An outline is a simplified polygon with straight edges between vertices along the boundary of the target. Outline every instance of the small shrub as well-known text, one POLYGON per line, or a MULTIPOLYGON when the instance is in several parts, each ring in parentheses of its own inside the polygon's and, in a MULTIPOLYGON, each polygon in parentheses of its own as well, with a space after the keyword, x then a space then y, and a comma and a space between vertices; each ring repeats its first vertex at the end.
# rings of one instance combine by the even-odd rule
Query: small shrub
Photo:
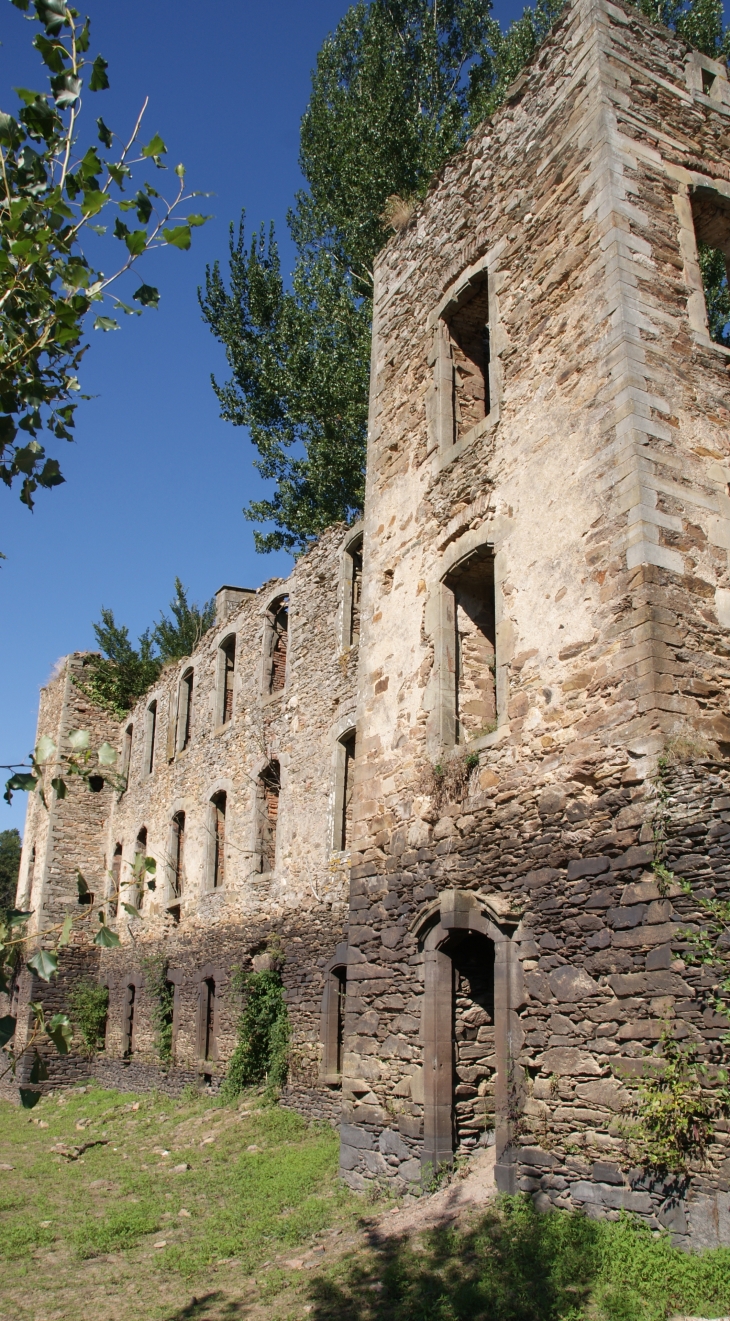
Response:
MULTIPOLYGON (((666 1032, 661 1039, 661 1057, 653 1057, 662 1067, 644 1082, 639 1090, 636 1121, 628 1131, 634 1159, 646 1168, 662 1173, 686 1173, 692 1160, 703 1160, 717 1121, 728 1113, 728 1091, 723 1085, 715 1093, 708 1089, 708 1071, 697 1059, 695 1047, 682 1046, 666 1032)), ((723 1073, 720 1082, 726 1081, 723 1073)))
POLYGON ((475 752, 468 753, 462 750, 455 753, 441 762, 425 765, 421 772, 419 783, 420 792, 430 797, 435 810, 440 811, 445 803, 463 800, 467 792, 470 778, 479 765, 479 754, 475 752))
POLYGON ((92 1056, 98 1051, 104 1048, 109 996, 108 988, 87 980, 79 983, 68 993, 67 1002, 73 1024, 81 1036, 87 1055, 92 1056))
POLYGON ((280 1088, 286 1081, 288 1069, 290 1030, 281 977, 277 970, 247 973, 238 968, 231 979, 231 989, 244 995, 244 1009, 238 1024, 238 1042, 230 1061, 227 1075, 221 1090, 222 1097, 227 1101, 232 1100, 246 1087, 265 1081, 271 1089, 280 1088))
POLYGON ((152 1021, 155 1032, 157 1051, 161 1063, 167 1068, 172 1062, 174 988, 167 980, 168 960, 164 954, 159 953, 141 958, 145 989, 150 1000, 152 1021))

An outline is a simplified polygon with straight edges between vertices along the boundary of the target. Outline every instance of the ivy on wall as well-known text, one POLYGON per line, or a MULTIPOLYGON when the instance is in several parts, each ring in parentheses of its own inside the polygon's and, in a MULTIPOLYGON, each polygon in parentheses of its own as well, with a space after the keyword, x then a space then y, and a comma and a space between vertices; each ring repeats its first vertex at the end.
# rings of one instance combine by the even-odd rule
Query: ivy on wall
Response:
POLYGON ((166 1068, 172 1064, 174 986, 167 980, 169 962, 162 952, 141 958, 141 965, 144 978, 144 987, 150 1003, 150 1014, 155 1034, 157 1054, 161 1064, 166 1068))
POLYGON ((244 997, 244 1007, 238 1023, 238 1043, 232 1055, 222 1092, 225 1099, 232 1100, 246 1087, 264 1082, 273 1090, 282 1087, 286 1081, 289 1061, 290 1025, 280 973, 275 970, 245 972, 239 968, 234 971, 231 980, 231 989, 244 997))
POLYGON ((76 985, 68 994, 67 1000, 73 1024, 78 1031, 84 1044, 85 1052, 91 1057, 104 1047, 109 998, 108 988, 89 981, 85 980, 76 985))

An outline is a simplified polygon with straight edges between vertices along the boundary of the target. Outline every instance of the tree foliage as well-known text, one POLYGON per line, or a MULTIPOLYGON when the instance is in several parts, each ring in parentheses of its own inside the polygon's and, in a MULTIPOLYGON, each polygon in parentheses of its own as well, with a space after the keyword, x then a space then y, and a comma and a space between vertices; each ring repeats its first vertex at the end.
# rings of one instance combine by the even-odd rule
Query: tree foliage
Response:
POLYGON ((0 830, 0 909, 10 909, 14 907, 18 881, 22 846, 20 834, 17 829, 0 830))
MULTIPOLYGON (((47 91, 16 88, 20 104, 16 116, 0 110, 0 476, 9 488, 19 478, 21 500, 30 508, 37 487, 50 488, 64 481, 57 458, 48 457, 37 436, 46 428, 58 440, 71 441, 87 314, 97 305, 94 328, 109 332, 119 325, 109 311, 136 314, 159 303, 159 290, 143 282, 131 295, 135 308, 111 293, 112 286, 147 252, 167 245, 188 250, 193 229, 208 217, 178 210, 196 194, 185 194, 183 165, 177 165, 172 200, 165 200, 146 173, 165 170, 166 145, 158 133, 142 146, 140 136, 145 104, 128 138, 119 138, 100 117, 96 121, 96 143, 80 134, 82 92, 96 93, 108 88, 107 61, 100 55, 90 59, 90 24, 62 0, 34 0, 35 14, 29 18, 42 26, 32 42, 47 70, 47 91), (122 246, 112 274, 107 276, 93 266, 83 249, 90 230, 104 235, 113 219, 113 236, 122 246)), ((27 13, 31 0, 11 0, 16 8, 27 13)))
POLYGON ((175 595, 169 605, 171 617, 161 612, 159 622, 139 635, 137 648, 132 645, 127 626, 117 625, 112 610, 102 606, 100 622, 93 625, 97 643, 102 654, 89 656, 85 663, 85 679, 77 681, 94 703, 121 719, 157 679, 164 663, 190 655, 215 620, 215 603, 212 599, 200 605, 188 601, 187 591, 180 579, 175 577, 175 595))
MULTIPOLYGON (((562 10, 563 0, 539 0, 503 32, 491 13, 491 0, 373 0, 352 5, 319 52, 308 106, 302 121, 300 163, 307 187, 298 194, 288 220, 298 253, 290 288, 282 277, 273 230, 262 229, 246 242, 242 219, 237 235, 231 230, 228 284, 217 262, 207 273, 200 307, 213 333, 224 346, 231 376, 226 384, 213 383, 224 419, 249 428, 261 475, 274 483, 271 496, 251 503, 244 512, 251 521, 271 528, 253 533, 258 551, 285 548, 300 553, 325 526, 357 516, 363 503, 373 261, 387 238, 388 218, 398 211, 405 218, 413 202, 424 195, 433 175, 483 118, 493 113, 562 10)), ((724 39, 720 0, 640 0, 643 14, 669 26, 708 54, 720 55, 724 39)))
POLYGON ((86 979, 73 986, 66 997, 73 1025, 78 1030, 87 1054, 91 1057, 104 1047, 109 997, 108 988, 86 979))
POLYGON ((280 973, 274 970, 246 973, 240 970, 231 979, 231 988, 244 996, 244 1008, 238 1024, 238 1043, 231 1057, 222 1091, 225 1099, 233 1099, 244 1087, 266 1081, 271 1088, 279 1088, 285 1083, 288 1070, 290 1029, 280 973))

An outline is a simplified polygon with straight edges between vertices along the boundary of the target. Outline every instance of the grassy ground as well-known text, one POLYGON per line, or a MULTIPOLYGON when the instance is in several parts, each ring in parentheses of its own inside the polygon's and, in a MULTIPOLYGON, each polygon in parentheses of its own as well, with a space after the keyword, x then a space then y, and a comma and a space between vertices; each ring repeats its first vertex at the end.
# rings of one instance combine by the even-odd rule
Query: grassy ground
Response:
POLYGON ((210 1098, 176 1102, 157 1096, 136 1097, 94 1088, 47 1097, 30 1115, 0 1102, 0 1321, 49 1321, 86 1315, 94 1321, 249 1321, 554 1321, 662 1321, 676 1313, 715 1316, 730 1312, 730 1248, 695 1256, 680 1253, 627 1220, 600 1225, 578 1216, 534 1214, 530 1205, 514 1199, 455 1229, 418 1233, 398 1239, 382 1235, 388 1208, 357 1200, 336 1181, 337 1140, 328 1128, 310 1128, 300 1119, 249 1094, 238 1107, 211 1107, 210 1098), (69 1159, 85 1143, 100 1143, 69 1159))

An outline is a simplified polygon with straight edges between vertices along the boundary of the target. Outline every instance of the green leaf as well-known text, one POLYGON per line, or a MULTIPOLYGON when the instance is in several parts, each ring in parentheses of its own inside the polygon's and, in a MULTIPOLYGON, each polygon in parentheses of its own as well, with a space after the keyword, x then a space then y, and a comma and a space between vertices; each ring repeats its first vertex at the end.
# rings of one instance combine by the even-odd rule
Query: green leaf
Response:
POLYGON ((104 742, 100 747, 98 751, 98 759, 100 764, 106 766, 111 766, 115 764, 118 756, 117 750, 111 746, 108 742, 104 742))
POLYGON ((133 299, 140 302, 145 306, 149 306, 157 308, 159 304, 159 290, 155 287, 143 283, 133 295, 133 299))
POLYGON ((104 316, 98 316, 93 323, 93 329, 98 330, 109 331, 119 329, 118 322, 111 318, 104 316))
POLYGON ((35 1107, 41 1099, 42 1095, 40 1091, 28 1089, 20 1086, 19 1091, 22 1109, 31 1109, 35 1107))
POLYGON ((65 798, 67 793, 67 788, 65 780, 61 777, 56 777, 52 779, 51 784, 55 792, 58 799, 61 800, 65 798))
POLYGON ((126 245, 131 255, 136 257, 142 254, 145 250, 147 243, 147 231, 141 228, 140 230, 129 232, 125 238, 126 245))
POLYGON ((144 867, 144 871, 152 875, 156 874, 156 860, 152 857, 146 857, 144 860, 145 865, 144 867))
POLYGON ((146 158, 150 158, 154 159, 167 152, 166 146, 159 134, 155 134, 148 144, 142 148, 141 155, 146 158))
POLYGON ((44 981, 49 982, 52 975, 58 973, 58 956, 52 951, 41 949, 30 959, 26 963, 27 968, 38 976, 44 981))
POLYGON ((51 1038, 60 1054, 68 1054, 72 1043, 73 1035, 71 1021, 65 1013, 56 1013, 46 1026, 46 1033, 51 1038))
POLYGON ((78 904, 88 904, 92 902, 93 896, 83 875, 80 871, 77 871, 78 904))
POLYGON ((106 125, 100 116, 96 121, 99 139, 106 148, 111 148, 112 144, 112 132, 106 125))
POLYGON ((84 191, 84 196, 81 206, 82 214, 87 217, 96 215, 110 199, 107 194, 100 190, 89 189, 84 191))
POLYGON ((6 781, 4 799, 11 804, 13 791, 33 792, 39 783, 39 781, 36 776, 28 773, 16 773, 6 781))
POLYGON ((207 220, 214 217, 211 215, 203 215, 198 213, 194 213, 187 216, 186 218, 188 225, 196 227, 205 224, 207 220))
POLYGON ((14 1035, 16 1028, 16 1018, 10 1015, 7 1015, 0 1018, 0 1048, 1 1050, 14 1035))
POLYGON ((73 925, 73 916, 69 913, 67 913, 63 923, 58 942, 58 947, 61 948, 68 945, 73 925))
POLYGON ((65 71, 51 78, 51 84, 56 104, 60 109, 68 109, 76 103, 81 91, 81 80, 70 71, 65 71))
POLYGON ((29 1081, 34 1084, 47 1080, 49 1075, 47 1065, 37 1051, 35 1051, 33 1063, 29 1077, 29 1081))
POLYGON ((99 54, 93 62, 91 76, 89 80, 89 90, 94 91, 103 90, 109 88, 109 81, 106 72, 109 63, 99 54))
POLYGON ((146 225, 149 221, 153 208, 149 196, 141 190, 139 190, 134 200, 134 205, 136 206, 138 219, 142 224, 146 225))
POLYGON ((68 741, 71 747, 74 752, 79 752, 89 748, 90 744, 90 736, 88 730, 77 729, 69 732, 68 736, 68 741))
POLYGON ((94 939, 94 944, 107 948, 116 947, 120 945, 120 940, 117 934, 111 930, 106 924, 103 924, 94 939))
POLYGON ((175 166, 175 173, 180 179, 184 178, 186 171, 184 164, 180 163, 175 166))
POLYGON ((136 917, 140 917, 138 910, 134 907, 126 902, 122 902, 122 908, 131 916, 136 917))
POLYGON ((40 766, 49 760, 49 759, 56 750, 56 746, 52 739, 47 735, 43 735, 39 740, 35 752, 35 760, 40 766))
POLYGON ((166 242, 175 246, 182 250, 188 250, 191 245, 191 233, 188 225, 182 225, 172 228, 163 230, 162 235, 166 242))

